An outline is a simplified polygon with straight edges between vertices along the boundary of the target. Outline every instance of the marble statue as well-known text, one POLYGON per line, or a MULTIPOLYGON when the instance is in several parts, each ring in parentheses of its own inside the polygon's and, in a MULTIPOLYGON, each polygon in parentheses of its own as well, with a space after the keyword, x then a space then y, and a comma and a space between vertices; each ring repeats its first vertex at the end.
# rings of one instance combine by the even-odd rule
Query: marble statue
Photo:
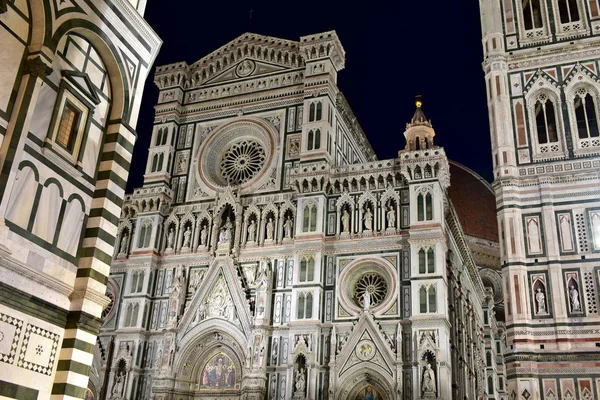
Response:
POLYGON ((346 208, 343 212, 342 215, 342 229, 343 233, 349 233, 350 225, 350 216, 346 208))
POLYGON ((365 290, 362 297, 363 297, 363 308, 366 312, 367 311, 370 309, 371 301, 371 296, 368 290, 365 290))
POLYGON ((231 221, 231 219, 227 219, 224 225, 221 227, 219 235, 219 243, 229 243, 231 239, 232 235, 232 232, 233 224, 231 221))
POLYGON ((305 389, 306 385, 305 370, 304 368, 300 368, 297 372, 296 370, 295 379, 295 386, 296 392, 303 393, 305 389))
POLYGON ((292 226, 293 225, 292 218, 290 217, 288 217, 285 222, 284 225, 284 238, 289 239, 291 238, 292 226))
POLYGON ((207 240, 208 230, 206 225, 202 225, 202 227, 200 233, 200 244, 207 246, 207 240))
POLYGON ((545 294, 543 293, 541 288, 538 288, 535 297, 537 304, 537 313, 540 314, 546 313, 545 294))
POLYGON ((254 218, 250 223, 247 229, 248 236, 247 239, 248 242, 255 242, 256 226, 254 218))
POLYGON ((396 228, 396 213, 393 206, 389 206, 386 214, 387 218, 388 229, 391 229, 396 228))
POLYGON ((579 298, 579 294, 576 288, 572 285, 570 287, 569 293, 572 311, 581 311, 581 306, 579 298))
POLYGON ((188 226, 184 232, 184 237, 183 248, 188 248, 190 247, 191 239, 191 232, 192 234, 190 227, 188 226))
POLYGON ((366 231, 371 231, 373 227, 373 215, 369 207, 367 207, 363 218, 364 223, 364 227, 366 231))
POLYGON ((120 243, 120 254, 127 254, 127 250, 128 234, 127 232, 124 232, 120 243))
POLYGON ((115 380, 111 394, 113 398, 118 398, 122 396, 123 396, 124 387, 125 381, 125 371, 121 371, 116 375, 115 380))
POLYGON ((272 218, 269 218, 267 223, 266 226, 266 239, 269 240, 273 240, 274 236, 274 223, 272 218))
POLYGON ((423 374, 422 389, 423 393, 431 393, 435 392, 435 376, 434 372, 431 367, 431 364, 428 363, 425 368, 423 374))
POLYGON ((173 249, 174 245, 174 237, 175 235, 174 228, 171 227, 168 234, 167 239, 167 248, 169 249, 173 249))

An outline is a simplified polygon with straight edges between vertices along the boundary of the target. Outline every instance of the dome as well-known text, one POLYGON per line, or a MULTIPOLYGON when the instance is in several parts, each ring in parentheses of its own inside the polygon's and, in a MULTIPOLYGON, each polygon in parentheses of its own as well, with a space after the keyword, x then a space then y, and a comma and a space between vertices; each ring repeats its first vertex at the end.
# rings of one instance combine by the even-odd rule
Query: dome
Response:
POLYGON ((453 161, 449 161, 451 181, 448 192, 455 209, 464 232, 468 236, 491 241, 498 242, 498 231, 496 213, 496 204, 494 192, 490 184, 483 178, 475 172, 464 166, 453 161))

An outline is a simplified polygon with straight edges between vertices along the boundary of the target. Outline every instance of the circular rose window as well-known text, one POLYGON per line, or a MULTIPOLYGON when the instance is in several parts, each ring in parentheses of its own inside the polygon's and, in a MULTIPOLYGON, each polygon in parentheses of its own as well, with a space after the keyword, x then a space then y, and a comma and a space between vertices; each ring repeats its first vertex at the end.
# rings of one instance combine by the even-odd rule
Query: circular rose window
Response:
POLYGON ((357 280, 354 287, 354 300, 360 307, 364 307, 364 296, 365 292, 368 292, 370 296, 371 307, 375 307, 382 303, 386 296, 387 292, 387 284, 384 278, 377 273, 366 273, 357 280))
POLYGON ((242 184, 250 180, 258 174, 262 169, 264 165, 266 157, 265 152, 258 142, 251 140, 244 140, 234 144, 226 151, 221 160, 220 165, 221 176, 230 184, 235 185, 242 184))

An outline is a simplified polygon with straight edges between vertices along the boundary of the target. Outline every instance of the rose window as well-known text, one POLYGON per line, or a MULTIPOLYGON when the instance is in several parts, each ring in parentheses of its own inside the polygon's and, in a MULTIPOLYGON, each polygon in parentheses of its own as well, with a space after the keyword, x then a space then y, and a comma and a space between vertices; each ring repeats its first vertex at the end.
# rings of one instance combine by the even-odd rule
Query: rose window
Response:
POLYGON ((364 306, 364 293, 368 292, 370 296, 370 306, 375 307, 382 303, 386 296, 387 292, 387 284, 384 278, 377 273, 368 273, 363 275, 356 281, 354 289, 355 300, 358 305, 362 307, 364 306))
POLYGON ((260 144, 255 141, 249 140, 245 140, 234 144, 226 151, 221 160, 220 167, 222 177, 230 184, 238 185, 247 182, 257 175, 263 167, 266 159, 266 154, 260 144))
POLYGON ((106 295, 110 300, 109 304, 106 307, 102 312, 101 317, 104 320, 111 312, 113 308, 115 299, 114 295, 111 291, 107 289, 106 294, 106 295))

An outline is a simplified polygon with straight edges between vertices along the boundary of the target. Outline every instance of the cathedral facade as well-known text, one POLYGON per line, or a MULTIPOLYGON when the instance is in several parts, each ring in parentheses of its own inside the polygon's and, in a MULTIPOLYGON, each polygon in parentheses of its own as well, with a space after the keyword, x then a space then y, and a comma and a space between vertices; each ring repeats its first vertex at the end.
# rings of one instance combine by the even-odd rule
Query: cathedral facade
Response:
POLYGON ((481 0, 480 4, 483 33, 485 82, 487 89, 500 239, 507 336, 506 366, 510 399, 585 399, 600 398, 600 343, 598 305, 600 234, 600 135, 598 127, 600 100, 599 66, 600 56, 600 14, 597 1, 563 0, 541 1, 481 0))
POLYGON ((495 317, 503 305, 493 191, 473 171, 449 161, 443 148, 434 144, 435 131, 417 98, 415 114, 404 130, 406 146, 399 146, 397 159, 378 160, 337 84, 338 73, 345 67, 345 52, 335 32, 324 32, 292 41, 246 33, 191 65, 183 62, 156 68, 155 81, 160 90, 143 186, 127 197, 122 210, 107 293, 113 301, 105 311, 89 383, 97 399, 446 399, 505 398, 504 327, 495 317), (479 210, 487 210, 485 223, 476 222, 479 210))
POLYGON ((136 137, 135 127, 144 83, 161 42, 142 17, 146 0, 16 0, 0 0, 0 398, 5 399, 73 399, 86 397, 96 337, 102 324, 101 315, 109 300, 105 293, 133 147, 136 137))

